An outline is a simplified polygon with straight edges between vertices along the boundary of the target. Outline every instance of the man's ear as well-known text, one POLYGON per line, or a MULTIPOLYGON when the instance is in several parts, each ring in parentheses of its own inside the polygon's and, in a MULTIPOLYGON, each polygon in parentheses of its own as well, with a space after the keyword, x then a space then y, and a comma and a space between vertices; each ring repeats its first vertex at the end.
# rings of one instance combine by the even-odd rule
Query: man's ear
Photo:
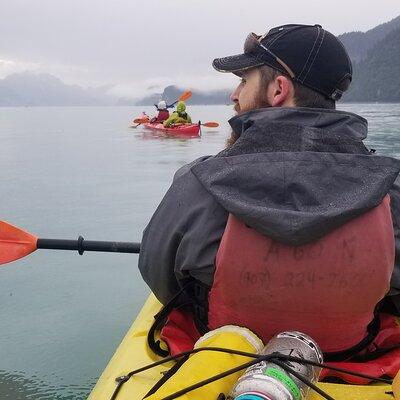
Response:
POLYGON ((294 97, 294 87, 291 79, 283 75, 279 75, 269 84, 268 89, 268 97, 270 104, 274 107, 283 107, 281 106, 293 107, 295 106, 294 97))

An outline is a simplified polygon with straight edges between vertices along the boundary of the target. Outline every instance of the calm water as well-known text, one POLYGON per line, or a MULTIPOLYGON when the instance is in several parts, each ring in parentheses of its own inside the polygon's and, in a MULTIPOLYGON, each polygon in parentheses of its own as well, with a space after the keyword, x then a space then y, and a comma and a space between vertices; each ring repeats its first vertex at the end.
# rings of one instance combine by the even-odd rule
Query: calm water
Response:
MULTIPOLYGON (((144 110, 151 114, 152 108, 0 108, 0 173, 2 189, 0 217, 41 237, 56 238, 75 238, 81 233, 86 239, 139 241, 144 227, 169 185, 175 169, 201 155, 215 153, 222 148, 229 131, 226 121, 232 114, 231 107, 191 107, 190 112, 194 119, 219 121, 221 128, 204 130, 201 139, 181 140, 156 138, 140 129, 128 128, 130 120, 144 110)), ((89 392, 146 298, 148 291, 137 272, 137 255, 85 253, 82 257, 74 252, 40 250, 23 259, 0 268, 0 399, 22 400, 27 399, 85 399, 89 392)), ((370 135, 367 144, 382 154, 400 157, 400 105, 341 105, 343 109, 361 114, 370 121, 370 135)))

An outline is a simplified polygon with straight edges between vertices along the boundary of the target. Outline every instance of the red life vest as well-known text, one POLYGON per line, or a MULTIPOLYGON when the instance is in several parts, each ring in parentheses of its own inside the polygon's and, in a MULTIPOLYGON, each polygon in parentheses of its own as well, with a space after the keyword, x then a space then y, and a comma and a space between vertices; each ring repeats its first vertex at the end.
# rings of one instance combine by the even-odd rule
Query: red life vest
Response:
POLYGON ((229 216, 217 255, 214 282, 210 292, 208 323, 211 329, 230 324, 244 326, 254 331, 266 342, 276 334, 288 330, 298 330, 311 336, 320 346, 323 352, 336 352, 351 348, 366 336, 368 324, 373 320, 375 307, 390 289, 390 280, 394 265, 394 236, 388 195, 381 204, 329 233, 320 239, 307 245, 296 247, 279 243, 248 227, 233 215, 229 216))
MULTIPOLYGON (((265 343, 274 335, 285 330, 298 330, 308 334, 316 340, 324 352, 334 352, 348 349, 360 342, 366 335, 367 326, 373 318, 375 306, 389 290, 390 279, 394 264, 394 237, 388 195, 380 205, 333 231, 317 241, 303 246, 296 247, 280 244, 248 227, 236 218, 230 215, 217 255, 214 281, 209 297, 209 328, 214 329, 222 325, 234 324, 248 327, 260 336, 265 343)), ((358 358, 365 356, 365 361, 350 360, 328 364, 377 377, 386 375, 393 378, 400 369, 400 320, 388 314, 379 314, 380 328, 377 335, 369 346, 357 354, 358 358), (373 357, 375 350, 392 349, 382 355, 373 357)), ((171 355, 192 349, 200 335, 194 322, 193 315, 186 311, 173 309, 160 335, 168 345, 171 355)), ((371 380, 325 369, 320 379, 333 376, 352 383, 365 384, 371 380)))
POLYGON ((160 122, 159 123, 163 122, 169 118, 169 111, 167 110, 159 110, 158 114, 156 118, 156 122, 160 122))

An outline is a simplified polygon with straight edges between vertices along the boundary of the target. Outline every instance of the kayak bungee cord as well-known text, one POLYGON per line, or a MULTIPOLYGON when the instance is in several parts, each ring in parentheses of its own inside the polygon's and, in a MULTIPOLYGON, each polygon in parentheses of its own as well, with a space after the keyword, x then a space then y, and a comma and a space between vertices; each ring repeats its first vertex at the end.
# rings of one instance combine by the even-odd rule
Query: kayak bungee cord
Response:
MULTIPOLYGON (((280 362, 277 357, 285 359, 285 356, 277 353, 263 356, 258 356, 257 359, 251 361, 243 364, 207 379, 199 382, 190 386, 165 397, 160 400, 172 400, 177 398, 191 391, 225 377, 229 375, 252 366, 262 361, 269 361, 278 365, 285 365, 284 370, 290 373, 295 372, 294 370, 285 364, 280 362)), ((335 400, 335 399, 317 387, 311 382, 307 378, 302 377, 302 381, 308 386, 319 394, 327 400, 335 400)), ((292 375, 296 376, 295 374, 292 375)))
POLYGON ((290 374, 294 376, 304 383, 327 400, 333 400, 335 399, 328 395, 314 384, 314 383, 309 380, 290 367, 286 364, 275 358, 272 362, 277 365, 290 374))
POLYGON ((196 349, 180 353, 174 356, 169 356, 162 359, 156 362, 147 365, 138 369, 132 371, 125 375, 115 378, 117 385, 110 399, 111 400, 115 400, 117 395, 123 384, 129 380, 133 376, 139 373, 158 366, 171 361, 177 361, 182 358, 205 350, 233 354, 240 355, 251 358, 257 358, 260 356, 258 354, 229 349, 224 348, 212 347, 206 347, 202 348, 196 349))
POLYGON ((254 360, 236 367, 192 385, 161 399, 162 400, 173 400, 191 391, 234 373, 263 361, 269 361, 278 365, 291 374, 295 376, 304 383, 321 396, 327 400, 335 400, 335 399, 301 375, 299 374, 290 367, 282 362, 281 360, 288 361, 293 361, 299 363, 306 364, 333 370, 339 370, 350 375, 358 376, 373 380, 391 384, 392 380, 381 378, 376 378, 374 377, 356 373, 343 369, 328 366, 322 363, 312 362, 301 358, 288 356, 277 353, 263 356, 258 355, 257 359, 254 360))
MULTIPOLYGON (((232 374, 250 367, 262 361, 269 361, 273 362, 275 356, 269 355, 259 356, 253 360, 228 370, 224 372, 204 380, 197 383, 189 386, 176 392, 161 399, 162 400, 172 400, 177 398, 189 392, 201 387, 232 374)), ((329 397, 326 397, 327 400, 335 400, 329 397)))
POLYGON ((327 400, 335 400, 331 396, 292 369, 281 361, 290 361, 314 366, 331 370, 366 379, 391 385, 392 379, 379 378, 364 374, 351 371, 341 368, 331 366, 321 363, 311 361, 296 357, 283 355, 279 353, 275 353, 268 355, 260 355, 255 353, 251 353, 230 349, 214 347, 206 347, 202 348, 180 353, 175 356, 170 356, 156 362, 132 371, 125 375, 115 378, 117 385, 110 399, 115 400, 123 384, 129 380, 132 376, 170 361, 177 361, 183 358, 201 351, 212 351, 240 355, 246 357, 253 358, 253 360, 197 383, 187 387, 160 400, 173 400, 191 391, 234 373, 247 368, 262 361, 270 361, 277 364, 280 367, 296 377, 327 400))
POLYGON ((391 385, 393 380, 384 378, 374 377, 366 374, 355 372, 345 369, 339 367, 335 367, 322 363, 315 362, 288 355, 286 356, 279 354, 279 357, 276 356, 276 358, 284 358, 285 361, 291 361, 305 364, 313 366, 320 367, 334 371, 339 372, 358 377, 367 379, 373 381, 384 383, 391 385))

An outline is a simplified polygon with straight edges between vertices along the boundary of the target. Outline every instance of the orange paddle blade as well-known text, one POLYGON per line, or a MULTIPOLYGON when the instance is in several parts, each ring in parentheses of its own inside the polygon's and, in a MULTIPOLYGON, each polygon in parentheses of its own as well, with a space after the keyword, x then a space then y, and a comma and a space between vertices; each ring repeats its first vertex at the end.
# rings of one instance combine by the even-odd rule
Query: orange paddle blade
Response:
POLYGON ((215 122, 208 122, 200 124, 207 127, 214 128, 219 127, 219 123, 215 122))
POLYGON ((141 124, 144 123, 149 122, 149 119, 147 118, 137 118, 133 120, 133 123, 137 124, 141 124))
POLYGON ((38 238, 37 237, 14 226, 4 221, 0 221, 0 265, 8 263, 23 257, 31 253, 37 249, 36 243, 38 238))
POLYGON ((179 101, 185 101, 189 99, 192 95, 192 92, 190 91, 186 91, 179 97, 179 101))

